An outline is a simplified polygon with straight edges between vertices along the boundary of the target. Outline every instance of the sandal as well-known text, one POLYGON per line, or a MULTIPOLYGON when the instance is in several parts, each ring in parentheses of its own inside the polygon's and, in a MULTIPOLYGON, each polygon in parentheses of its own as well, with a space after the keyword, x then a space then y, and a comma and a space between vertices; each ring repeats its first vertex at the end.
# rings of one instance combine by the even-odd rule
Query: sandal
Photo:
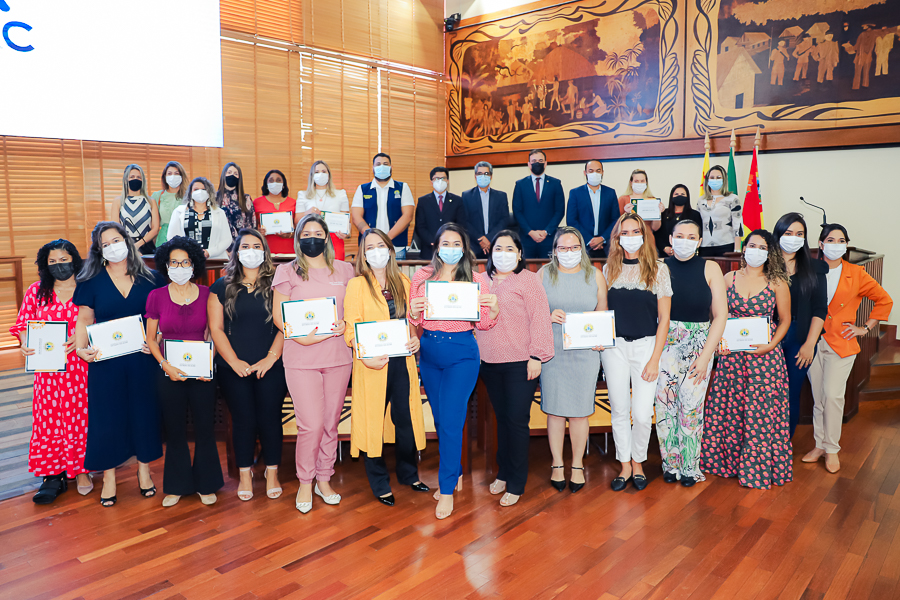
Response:
POLYGON ((117 496, 115 495, 109 498, 100 498, 100 502, 101 506, 106 507, 110 507, 116 504, 117 500, 117 496))
POLYGON ((252 469, 250 467, 238 469, 241 472, 249 472, 251 481, 251 490, 247 491, 238 491, 237 494, 238 498, 243 501, 247 501, 251 500, 253 496, 252 485, 253 474, 252 469))
POLYGON ((509 507, 515 505, 519 500, 520 496, 509 493, 505 493, 502 497, 499 503, 501 507, 509 507))
MULTIPOLYGON (((277 499, 282 495, 283 491, 282 487, 279 485, 278 487, 268 488, 266 492, 268 498, 273 499, 277 499)), ((277 471, 278 467, 273 467, 267 466, 265 470, 265 475, 267 479, 267 487, 268 485, 268 473, 270 469, 274 470, 276 473, 276 481, 277 479, 277 471)))
MULTIPOLYGON (((140 487, 140 470, 138 470, 138 481, 140 494, 147 499, 156 495, 157 489, 155 485, 152 485, 152 476, 151 479, 151 487, 147 488, 140 487)), ((148 477, 150 477, 149 470, 148 471, 148 477)))
POLYGON ((34 504, 45 505, 50 504, 56 500, 61 494, 67 490, 67 481, 64 474, 60 475, 43 477, 43 482, 38 491, 33 498, 34 504))
POLYGON ((507 486, 505 481, 496 480, 490 484, 489 489, 490 494, 494 495, 498 495, 505 492, 507 486))

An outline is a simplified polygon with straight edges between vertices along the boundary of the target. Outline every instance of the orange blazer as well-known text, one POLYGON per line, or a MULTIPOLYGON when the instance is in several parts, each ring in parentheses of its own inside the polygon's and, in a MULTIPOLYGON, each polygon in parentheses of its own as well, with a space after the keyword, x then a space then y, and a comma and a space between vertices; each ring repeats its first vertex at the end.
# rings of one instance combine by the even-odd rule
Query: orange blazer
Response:
POLYGON ((855 337, 849 340, 843 338, 841 334, 845 322, 855 324, 857 311, 863 297, 871 299, 875 304, 868 318, 884 321, 889 318, 893 304, 892 297, 860 266, 843 261, 840 280, 833 298, 829 305, 824 328, 823 338, 836 353, 843 358, 860 353, 860 345, 855 337))

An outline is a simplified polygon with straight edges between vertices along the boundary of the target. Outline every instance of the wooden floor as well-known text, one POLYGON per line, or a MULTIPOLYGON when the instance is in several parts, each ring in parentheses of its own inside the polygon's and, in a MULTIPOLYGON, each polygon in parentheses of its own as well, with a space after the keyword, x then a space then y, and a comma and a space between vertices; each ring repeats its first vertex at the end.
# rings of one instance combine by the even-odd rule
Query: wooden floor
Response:
MULTIPOLYGON (((435 521, 431 496, 395 487, 398 505, 390 509, 373 501, 360 463, 346 459, 333 482, 345 499, 335 508, 316 501, 311 513, 302 516, 292 505, 298 483, 285 472, 285 496, 275 501, 266 499, 258 477, 254 500, 243 504, 235 496, 236 483, 229 480, 215 507, 205 507, 195 498, 185 498, 174 508, 162 509, 159 499, 140 499, 132 466, 121 470, 118 505, 108 510, 98 506, 98 490, 83 498, 70 488, 53 506, 35 506, 28 495, 0 502, 0 598, 160 598, 522 598, 783 598, 826 599, 900 597, 900 448, 900 413, 897 402, 869 402, 844 430, 843 471, 830 476, 822 465, 800 464, 799 458, 811 445, 811 427, 802 425, 795 439, 794 483, 769 491, 746 490, 733 481, 715 478, 689 489, 663 483, 658 475, 659 455, 650 461, 651 484, 644 492, 613 493, 607 485, 616 472, 613 460, 593 451, 587 460, 588 486, 577 494, 559 493, 548 486, 549 460, 544 438, 533 438, 531 475, 525 495, 517 506, 502 510, 486 488, 492 477, 478 460, 449 520, 435 521)), ((430 442, 420 471, 427 484, 436 480, 436 445, 430 442)), ((152 465, 157 485, 162 483, 162 461, 152 465)))

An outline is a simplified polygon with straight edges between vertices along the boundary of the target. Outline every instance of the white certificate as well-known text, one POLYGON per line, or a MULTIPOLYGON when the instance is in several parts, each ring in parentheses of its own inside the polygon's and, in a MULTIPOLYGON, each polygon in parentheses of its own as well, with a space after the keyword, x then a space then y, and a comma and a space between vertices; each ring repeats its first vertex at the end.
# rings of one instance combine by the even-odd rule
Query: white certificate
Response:
POLYGON ((410 339, 407 319, 395 319, 392 320, 356 323, 354 327, 357 358, 363 359, 385 356, 410 356, 407 346, 410 339))
POLYGON ((660 200, 658 199, 637 199, 635 202, 635 211, 638 216, 647 221, 656 221, 661 220, 661 213, 659 208, 660 200))
POLYGON ((615 323, 614 310, 597 311, 578 313, 566 313, 566 319, 563 325, 563 342, 564 350, 588 349, 600 346, 607 348, 615 347, 615 323))
POLYGON ((770 340, 770 321, 768 317, 747 317, 743 318, 728 318, 721 343, 723 348, 731 352, 753 350, 753 344, 768 344, 770 340))
POLYGON ((68 338, 68 323, 53 321, 28 321, 25 347, 35 349, 35 354, 26 357, 25 368, 26 372, 66 372, 67 355, 65 349, 65 344, 68 338))
POLYGON ((334 323, 338 320, 335 296, 315 299, 282 302, 282 315, 285 339, 301 337, 309 334, 313 329, 318 328, 316 335, 327 335, 334 332, 334 323))
POLYGON ((350 234, 350 213, 334 212, 326 212, 322 211, 322 216, 325 221, 329 231, 333 233, 341 233, 346 235, 350 234))
POLYGON ((95 361, 105 360, 141 351, 146 338, 143 321, 140 315, 131 316, 95 324, 88 326, 87 330, 90 346, 96 350, 95 361))
POLYGON ((165 357, 169 364, 185 373, 187 378, 200 378, 211 379, 213 375, 213 343, 206 341, 196 341, 164 340, 164 351, 165 357))
POLYGON ((290 210, 285 212, 260 213, 260 226, 265 229, 267 235, 281 233, 289 233, 293 232, 293 214, 290 210))
POLYGON ((445 320, 480 321, 480 284, 472 282, 457 282, 427 281, 425 295, 428 302, 425 313, 425 320, 445 320))

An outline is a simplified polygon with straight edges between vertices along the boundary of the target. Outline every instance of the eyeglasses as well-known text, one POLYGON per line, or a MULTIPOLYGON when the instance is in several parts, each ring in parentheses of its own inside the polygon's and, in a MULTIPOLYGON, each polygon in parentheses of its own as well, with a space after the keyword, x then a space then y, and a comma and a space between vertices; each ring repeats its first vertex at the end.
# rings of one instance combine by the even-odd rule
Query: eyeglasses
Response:
POLYGON ((192 268, 192 261, 189 259, 185 259, 181 261, 169 260, 168 266, 172 268, 184 267, 188 268, 192 268))
POLYGON ((557 250, 561 252, 580 252, 582 248, 579 244, 574 246, 568 246, 570 247, 563 246, 559 246, 558 245, 557 250))

